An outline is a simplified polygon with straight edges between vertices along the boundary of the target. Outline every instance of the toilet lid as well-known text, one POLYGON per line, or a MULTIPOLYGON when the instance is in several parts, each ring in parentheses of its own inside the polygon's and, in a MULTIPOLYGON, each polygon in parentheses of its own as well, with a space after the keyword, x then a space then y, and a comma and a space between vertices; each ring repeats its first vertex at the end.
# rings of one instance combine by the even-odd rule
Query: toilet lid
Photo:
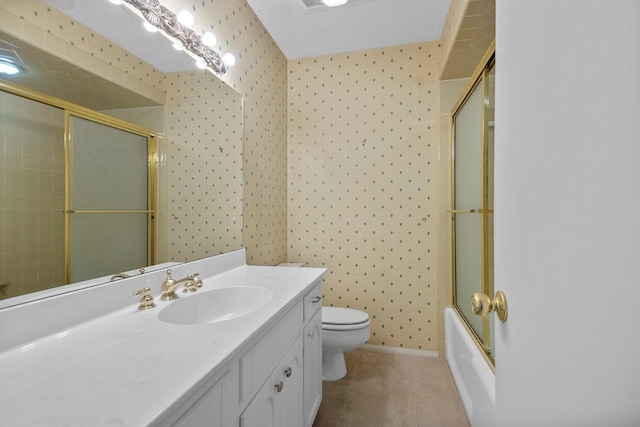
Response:
POLYGON ((322 323, 326 325, 356 325, 365 323, 369 321, 369 317, 368 314, 362 311, 348 308, 336 307, 322 307, 322 323))

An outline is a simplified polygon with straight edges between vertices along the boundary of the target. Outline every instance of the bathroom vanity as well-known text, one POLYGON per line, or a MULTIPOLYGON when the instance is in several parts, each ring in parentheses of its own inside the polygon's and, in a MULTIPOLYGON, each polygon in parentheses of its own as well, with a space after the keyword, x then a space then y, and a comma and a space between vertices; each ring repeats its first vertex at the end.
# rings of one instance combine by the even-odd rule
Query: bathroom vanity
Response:
POLYGON ((171 267, 175 279, 198 273, 204 285, 195 292, 187 294, 178 289, 178 300, 160 301, 161 286, 166 277, 166 269, 0 309, 0 404, 2 425, 21 426, 261 426, 312 426, 321 400, 321 278, 326 269, 246 266, 243 250, 171 267), (139 298, 131 294, 148 286, 156 307, 139 311, 139 298))

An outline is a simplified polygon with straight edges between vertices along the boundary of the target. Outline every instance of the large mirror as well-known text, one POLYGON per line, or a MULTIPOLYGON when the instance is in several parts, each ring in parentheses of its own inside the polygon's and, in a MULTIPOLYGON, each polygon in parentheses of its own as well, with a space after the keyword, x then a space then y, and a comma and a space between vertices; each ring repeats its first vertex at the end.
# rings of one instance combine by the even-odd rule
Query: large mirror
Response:
MULTIPOLYGON (((242 178, 243 102, 241 96, 210 72, 196 69, 193 59, 173 48, 171 43, 159 34, 146 33, 136 16, 105 0, 9 0, 0 3, 0 11, 3 15, 3 27, 0 31, 0 60, 4 55, 18 59, 24 72, 15 76, 0 75, 0 86, 20 88, 81 107, 151 131, 156 139, 157 178, 154 183, 155 213, 155 234, 153 263, 185 262, 242 248, 242 178), (121 34, 126 28, 126 52, 119 47, 112 60, 128 62, 117 64, 112 73, 104 68, 114 64, 103 53, 115 44, 114 40, 102 39, 97 28, 89 29, 79 21, 104 23, 121 34), (86 68, 68 60, 69 55, 79 51, 74 45, 86 46, 88 36, 96 51, 96 62, 86 68), (149 82, 143 80, 139 90, 123 83, 127 81, 127 67, 138 72, 141 66, 148 67, 149 82), (39 45, 33 32, 45 34, 46 40, 39 45), (140 52, 152 52, 151 56, 140 59, 140 52)), ((37 187, 43 184, 24 182, 25 170, 34 176, 55 177, 51 167, 65 168, 58 152, 49 147, 30 151, 21 144, 22 127, 40 128, 21 114, 31 111, 48 119, 41 132, 63 136, 64 114, 56 107, 54 112, 38 112, 41 107, 32 100, 15 102, 16 94, 3 89, 0 93, 0 118, 4 132, 0 150, 0 227, 0 308, 77 289, 78 285, 65 284, 63 280, 55 281, 56 289, 39 282, 39 271, 55 269, 62 256, 55 250, 65 250, 60 244, 50 242, 61 232, 51 232, 51 214, 35 214, 32 209, 37 197, 20 193, 22 187, 37 187), (38 171, 38 166, 47 163, 46 169, 38 171), (48 243, 50 247, 41 249, 42 242, 48 243)), ((135 273, 143 265, 133 264, 86 282, 86 286, 101 283, 120 272, 135 273)), ((50 193, 41 190, 42 197, 51 197, 50 193)))

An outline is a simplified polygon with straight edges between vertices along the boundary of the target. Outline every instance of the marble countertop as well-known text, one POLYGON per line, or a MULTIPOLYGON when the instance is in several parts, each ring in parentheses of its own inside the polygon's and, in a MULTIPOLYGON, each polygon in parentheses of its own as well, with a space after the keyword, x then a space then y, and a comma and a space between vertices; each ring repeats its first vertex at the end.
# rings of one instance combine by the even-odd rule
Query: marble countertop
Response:
POLYGON ((198 292, 191 294, 180 293, 180 298, 195 298, 207 291, 228 286, 259 286, 273 290, 274 296, 270 303, 255 311, 239 318, 211 324, 181 325, 166 323, 158 319, 158 313, 173 301, 156 301, 157 307, 143 311, 137 309, 137 299, 132 299, 130 304, 109 313, 1 352, 0 357, 0 424, 10 426, 142 426, 161 422, 170 410, 180 404, 203 378, 216 374, 216 370, 244 349, 244 345, 270 326, 289 307, 297 302, 325 272, 324 268, 263 267, 242 265, 220 273, 202 277, 204 285, 198 292))

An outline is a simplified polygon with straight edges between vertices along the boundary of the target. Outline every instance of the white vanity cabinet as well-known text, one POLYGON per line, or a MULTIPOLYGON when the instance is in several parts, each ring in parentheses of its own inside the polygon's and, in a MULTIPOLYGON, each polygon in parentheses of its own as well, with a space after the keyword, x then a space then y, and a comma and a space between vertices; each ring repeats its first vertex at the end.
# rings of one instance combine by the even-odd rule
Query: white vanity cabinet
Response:
POLYGON ((278 318, 271 327, 253 339, 241 353, 226 365, 208 387, 202 386, 205 391, 175 423, 168 423, 174 427, 225 427, 230 426, 251 427, 311 427, 314 421, 322 399, 322 343, 321 336, 322 322, 320 309, 322 300, 321 285, 319 279, 307 293, 278 318))
POLYGON ((303 333, 304 389, 303 399, 304 417, 304 421, 303 426, 308 427, 312 426, 318 411, 322 398, 322 329, 321 304, 322 300, 321 283, 317 283, 311 291, 306 294, 304 301, 304 307, 305 327, 303 333))
MULTIPOLYGON (((312 426, 322 399, 322 348, 321 331, 322 327, 321 310, 322 301, 321 282, 318 280, 303 298, 301 306, 303 310, 301 328, 297 330, 297 339, 281 362, 261 388, 241 416, 240 427, 292 426, 290 427, 312 426)), ((287 320, 279 322, 283 326, 266 335, 249 354, 254 358, 260 354, 265 354, 267 349, 273 347, 274 340, 281 342, 289 334, 288 327, 292 322, 287 320), (270 344, 262 346, 262 342, 270 344), (255 351, 263 347, 260 351, 255 351)), ((293 313, 286 316, 292 317, 293 313)))
POLYGON ((236 413, 238 389, 238 370, 234 368, 234 364, 232 364, 222 370, 223 375, 215 380, 213 386, 207 385, 208 389, 197 402, 190 407, 173 425, 173 427, 222 427, 236 425, 236 421, 237 417, 236 413))
POLYGON ((278 366, 269 377, 240 417, 240 427, 298 427, 302 425, 302 403, 303 373, 302 369, 303 347, 302 338, 298 338, 278 366))

